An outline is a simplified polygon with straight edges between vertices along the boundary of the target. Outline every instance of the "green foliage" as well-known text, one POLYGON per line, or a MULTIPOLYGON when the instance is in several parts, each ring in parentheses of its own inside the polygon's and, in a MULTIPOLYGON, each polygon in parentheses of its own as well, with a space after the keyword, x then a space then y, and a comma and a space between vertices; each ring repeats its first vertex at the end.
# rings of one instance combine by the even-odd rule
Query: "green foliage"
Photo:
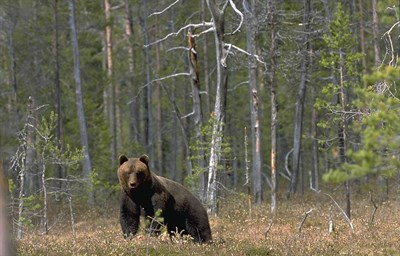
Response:
POLYGON ((83 149, 77 148, 72 149, 70 145, 66 144, 63 149, 61 146, 61 143, 54 135, 57 124, 57 116, 54 112, 50 112, 49 117, 42 116, 41 122, 36 130, 38 135, 38 139, 36 140, 35 147, 36 152, 43 158, 42 161, 45 165, 59 164, 67 166, 72 170, 78 168, 79 163, 83 158, 83 149))
MULTIPOLYGON (((359 81, 358 62, 362 56, 355 51, 356 47, 356 41, 350 27, 349 15, 344 10, 339 2, 336 6, 335 18, 331 22, 329 28, 329 33, 324 34, 323 38, 326 50, 322 51, 320 63, 322 67, 328 68, 333 76, 332 82, 322 88, 322 95, 316 99, 315 107, 326 112, 326 118, 319 121, 318 126, 326 131, 327 140, 331 136, 336 138, 340 126, 341 131, 346 133, 349 138, 354 133, 353 124, 349 122, 352 118, 353 112, 357 108, 350 97, 357 94, 360 83, 359 81), (346 132, 342 129, 346 126, 346 132)), ((323 178, 325 181, 338 182, 342 182, 348 180, 351 176, 346 163, 339 160, 339 167, 329 171, 323 178)), ((348 138, 343 142, 348 145, 348 138)), ((335 146, 331 150, 338 150, 335 146)))

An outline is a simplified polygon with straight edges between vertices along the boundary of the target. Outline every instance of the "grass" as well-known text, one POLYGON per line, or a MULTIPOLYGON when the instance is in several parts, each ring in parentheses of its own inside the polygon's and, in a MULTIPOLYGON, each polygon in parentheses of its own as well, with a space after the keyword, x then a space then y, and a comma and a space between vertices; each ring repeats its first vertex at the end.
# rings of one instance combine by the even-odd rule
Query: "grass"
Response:
MULTIPOLYGON (((131 240, 123 239, 118 220, 118 210, 117 205, 100 213, 96 211, 80 211, 76 215, 75 237, 73 236, 68 214, 60 218, 47 235, 42 235, 36 230, 26 230, 23 239, 17 242, 18 255, 220 255, 356 255, 400 255, 400 203, 397 199, 388 200, 379 204, 375 216, 374 222, 371 224, 371 215, 374 208, 368 196, 352 198, 352 220, 354 227, 353 233, 339 209, 333 205, 331 199, 321 194, 314 194, 301 197, 294 197, 289 200, 283 199, 278 200, 278 210, 275 216, 271 216, 268 202, 261 206, 252 206, 250 215, 246 197, 240 196, 224 200, 221 204, 219 217, 211 217, 210 222, 214 240, 213 245, 200 245, 194 244, 182 238, 171 241, 169 237, 165 235, 158 237, 148 237, 143 230, 131 240), (335 225, 335 231, 328 235, 329 211, 331 206, 331 215, 335 225), (300 233, 298 228, 304 217, 304 213, 313 209, 304 222, 300 233)), ((54 223, 57 216, 53 216, 54 223)))

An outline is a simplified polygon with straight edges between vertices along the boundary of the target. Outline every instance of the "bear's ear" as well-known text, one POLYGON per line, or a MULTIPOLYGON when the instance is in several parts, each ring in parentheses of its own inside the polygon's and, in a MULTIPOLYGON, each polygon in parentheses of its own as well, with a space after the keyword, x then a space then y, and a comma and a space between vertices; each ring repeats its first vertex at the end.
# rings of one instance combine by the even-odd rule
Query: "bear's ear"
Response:
POLYGON ((128 161, 128 159, 125 155, 121 155, 120 157, 119 155, 119 164, 121 165, 127 161, 128 161))
POLYGON ((147 166, 149 162, 149 157, 148 156, 144 154, 145 155, 140 156, 140 158, 139 158, 141 162, 145 163, 147 166))

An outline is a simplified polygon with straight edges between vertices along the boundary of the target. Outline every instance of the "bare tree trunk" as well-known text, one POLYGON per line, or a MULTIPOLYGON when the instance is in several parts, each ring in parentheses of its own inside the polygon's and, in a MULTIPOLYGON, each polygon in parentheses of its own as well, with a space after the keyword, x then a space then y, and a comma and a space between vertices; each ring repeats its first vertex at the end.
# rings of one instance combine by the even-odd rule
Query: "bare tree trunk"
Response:
MULTIPOLYGON (((208 117, 209 119, 211 112, 211 105, 210 101, 211 97, 210 80, 209 68, 208 47, 208 45, 207 34, 204 34, 203 39, 203 60, 204 80, 204 87, 206 92, 205 103, 205 112, 203 116, 205 115, 207 119, 208 117)), ((206 5, 206 1, 201 1, 201 11, 202 21, 205 21, 205 16, 206 8, 205 3, 206 5)))
MULTIPOLYGON (((203 119, 201 106, 200 89, 199 71, 198 70, 196 42, 190 31, 188 34, 188 46, 189 50, 188 55, 189 66, 191 78, 192 92, 194 123, 194 132, 195 130, 194 140, 198 142, 202 145, 203 137, 201 132, 202 120, 203 119)), ((198 152, 199 157, 197 163, 199 169, 204 170, 205 168, 205 154, 204 150, 200 148, 198 152)), ((202 174, 200 174, 199 179, 200 185, 200 189, 199 194, 203 199, 205 192, 205 176, 202 174)))
POLYGON ((76 85, 76 98, 77 112, 79 123, 81 145, 84 150, 84 168, 83 173, 85 178, 88 183, 88 194, 89 192, 88 203, 90 204, 94 204, 93 186, 91 180, 91 163, 89 151, 89 147, 87 130, 85 117, 84 112, 83 97, 81 76, 80 63, 80 53, 78 41, 76 28, 75 9, 75 0, 69 0, 70 21, 71 37, 73 50, 74 70, 74 77, 76 85))
POLYGON ((27 117, 27 122, 29 124, 26 128, 26 149, 25 168, 26 166, 25 174, 25 178, 24 195, 27 196, 38 193, 39 187, 40 182, 39 169, 37 163, 37 158, 35 146, 36 140, 36 136, 35 127, 37 126, 36 121, 37 119, 34 110, 36 106, 35 99, 30 95, 28 99, 28 104, 27 108, 29 113, 27 117))
POLYGON ((226 56, 224 46, 224 10, 220 10, 216 0, 207 0, 207 6, 211 13, 213 20, 215 29, 214 32, 214 36, 216 51, 217 74, 216 93, 214 112, 215 123, 213 125, 210 154, 210 158, 208 174, 207 198, 208 210, 215 215, 217 212, 217 167, 220 159, 223 127, 224 120, 225 122, 227 83, 228 75, 226 63, 222 63, 222 58, 226 56))
POLYGON ((300 166, 301 149, 302 127, 304 107, 306 92, 308 75, 309 57, 310 45, 309 38, 311 17, 310 13, 311 9, 311 5, 310 0, 304 0, 304 14, 303 19, 304 31, 304 35, 302 45, 306 46, 303 52, 301 64, 301 73, 300 84, 298 89, 294 120, 294 134, 292 162, 292 173, 288 195, 296 193, 300 166))
POLYGON ((267 4, 268 6, 268 16, 270 28, 270 41, 271 39, 270 46, 271 61, 270 66, 270 77, 271 99, 271 212, 274 213, 276 212, 277 204, 276 199, 277 177, 277 165, 276 167, 277 159, 277 131, 278 125, 277 114, 276 81, 276 68, 277 64, 276 62, 277 42, 276 35, 277 37, 276 22, 276 4, 275 0, 268 0, 267 4))
POLYGON ((139 108, 139 101, 136 97, 136 93, 137 91, 135 86, 134 75, 135 68, 134 61, 133 36, 133 25, 131 8, 129 0, 124 0, 125 8, 125 36, 128 46, 128 73, 127 77, 128 77, 127 83, 130 97, 131 97, 131 101, 129 105, 130 115, 129 125, 130 127, 130 133, 131 141, 139 142, 140 113, 139 108))
MULTIPOLYGON (((146 82, 147 86, 144 89, 144 107, 145 111, 144 116, 144 131, 146 147, 146 151, 150 158, 150 165, 153 169, 155 164, 154 153, 154 147, 153 142, 154 140, 152 116, 152 92, 150 82, 151 71, 150 70, 150 55, 148 47, 144 47, 145 64, 146 76, 146 82)), ((140 0, 139 4, 140 6, 140 12, 141 14, 140 19, 140 23, 144 39, 144 45, 147 45, 149 43, 149 39, 147 21, 147 0, 140 0)))
POLYGON ((44 234, 47 235, 48 233, 49 228, 48 227, 48 209, 47 190, 45 180, 46 171, 45 156, 44 154, 45 150, 43 149, 41 157, 42 167, 42 173, 41 177, 43 196, 43 220, 44 234))
MULTIPOLYGON (((339 152, 341 163, 343 164, 347 161, 346 157, 347 149, 347 129, 346 118, 344 114, 342 114, 338 129, 339 147, 339 152)), ((339 69, 339 82, 340 90, 338 94, 338 104, 340 105, 342 113, 345 113, 346 109, 346 99, 344 75, 344 67, 340 64, 339 69)), ((351 211, 350 188, 350 182, 348 179, 344 184, 345 189, 346 201, 346 214, 349 219, 351 219, 351 211)), ((342 51, 340 51, 340 58, 339 63, 343 63, 344 62, 343 58, 344 58, 342 51)))
MULTIPOLYGON (((60 76, 59 50, 58 26, 58 0, 54 0, 53 5, 53 49, 54 71, 55 99, 55 107, 57 115, 57 125, 55 131, 56 139, 59 144, 58 146, 62 149, 61 141, 62 127, 61 99, 60 76)), ((61 191, 62 185, 60 179, 64 177, 63 169, 61 165, 57 164, 56 167, 56 177, 59 181, 56 181, 56 187, 61 191)))
POLYGON ((107 100, 108 110, 108 117, 111 135, 111 141, 110 145, 111 149, 111 162, 113 167, 116 163, 117 155, 118 144, 117 133, 117 117, 116 94, 116 87, 113 80, 113 66, 112 47, 113 49, 112 42, 112 32, 111 23, 110 4, 109 0, 104 0, 104 10, 106 22, 106 28, 105 26, 106 36, 106 42, 107 66, 106 64, 107 72, 107 76, 109 84, 106 90, 108 91, 107 96, 108 96, 107 100))
POLYGON ((317 111, 315 107, 313 107, 312 111, 311 126, 312 146, 312 183, 310 188, 315 190, 318 191, 319 189, 319 173, 318 154, 318 142, 317 137, 318 139, 317 132, 317 124, 318 122, 317 111))
MULTIPOLYGON (((252 162, 253 184, 253 196, 254 194, 256 204, 261 204, 263 200, 263 194, 261 172, 261 163, 260 140, 259 112, 258 110, 259 100, 258 96, 257 73, 257 63, 255 58, 249 55, 248 66, 250 105, 251 125, 252 147, 252 162)), ((244 6, 246 20, 246 36, 247 52, 251 55, 256 55, 256 41, 256 18, 255 16, 256 4, 255 0, 250 0, 250 5, 245 1, 243 1, 243 5, 250 6, 250 10, 244 6)))
MULTIPOLYGON (((364 25, 363 16, 363 5, 362 0, 359 0, 359 12, 358 12, 360 16, 359 27, 359 33, 361 54, 362 72, 363 75, 366 74, 367 68, 366 56, 365 45, 364 25)), ((365 80, 364 83, 364 87, 366 87, 367 86, 365 80)))
MULTIPOLYGON (((159 172, 162 176, 164 172, 163 167, 164 169, 163 158, 163 151, 162 128, 162 111, 161 104, 162 100, 161 93, 161 83, 159 80, 155 89, 156 107, 156 113, 155 117, 156 123, 155 131, 156 135, 156 148, 157 160, 156 158, 157 165, 157 169, 159 172)), ((155 46, 156 50, 156 72, 158 77, 160 77, 161 70, 160 49, 160 43, 155 46)), ((156 16, 156 28, 155 35, 156 33, 156 38, 159 38, 159 25, 158 16, 156 16)))
POLYGON ((378 67, 381 63, 380 55, 379 40, 379 30, 378 25, 377 6, 377 0, 372 0, 372 28, 373 40, 374 52, 374 56, 375 66, 378 67))
POLYGON ((10 256, 15 254, 14 249, 12 245, 11 238, 11 224, 7 212, 7 207, 9 200, 9 187, 8 178, 3 166, 3 159, 2 142, 1 137, 2 133, 2 129, 0 129, 0 227, 2 227, 0 230, 0 255, 10 256))

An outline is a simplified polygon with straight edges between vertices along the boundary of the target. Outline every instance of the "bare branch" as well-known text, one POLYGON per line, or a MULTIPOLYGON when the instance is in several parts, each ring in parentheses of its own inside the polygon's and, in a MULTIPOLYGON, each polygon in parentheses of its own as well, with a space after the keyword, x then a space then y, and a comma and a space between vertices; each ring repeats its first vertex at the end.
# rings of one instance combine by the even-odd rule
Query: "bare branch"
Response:
POLYGON ((190 113, 186 114, 186 115, 181 117, 181 119, 184 119, 188 117, 193 115, 195 112, 193 111, 190 113))
POLYGON ((232 35, 238 32, 239 32, 244 20, 244 17, 241 11, 238 10, 235 4, 232 0, 229 0, 229 2, 234 11, 239 15, 241 20, 240 21, 240 22, 238 26, 232 33, 226 34, 227 35, 232 35))
POLYGON ((201 27, 213 27, 213 23, 211 22, 202 22, 204 23, 192 24, 188 24, 180 28, 177 32, 173 32, 168 34, 164 37, 160 39, 143 46, 146 48, 153 45, 157 44, 164 41, 170 37, 179 35, 183 30, 190 28, 195 29, 201 27))
POLYGON ((264 65, 266 71, 267 70, 266 65, 266 64, 259 55, 251 54, 244 50, 232 44, 227 44, 226 42, 225 47, 228 50, 226 56, 224 58, 224 62, 226 58, 226 57, 229 53, 230 49, 232 48, 248 56, 254 57, 260 63, 264 65))
MULTIPOLYGON (((176 77, 181 76, 190 76, 190 73, 176 73, 167 76, 156 79, 153 80, 139 88, 139 90, 135 97, 133 98, 137 98, 140 94, 142 90, 151 84, 155 82, 157 82, 162 81, 167 79, 176 77)), ((128 105, 133 103, 133 100, 132 100, 127 103, 128 105)))
POLYGON ((152 17, 152 16, 161 14, 165 12, 171 8, 179 2, 181 0, 176 0, 175 2, 171 4, 161 11, 155 12, 149 15, 148 17, 152 17))

